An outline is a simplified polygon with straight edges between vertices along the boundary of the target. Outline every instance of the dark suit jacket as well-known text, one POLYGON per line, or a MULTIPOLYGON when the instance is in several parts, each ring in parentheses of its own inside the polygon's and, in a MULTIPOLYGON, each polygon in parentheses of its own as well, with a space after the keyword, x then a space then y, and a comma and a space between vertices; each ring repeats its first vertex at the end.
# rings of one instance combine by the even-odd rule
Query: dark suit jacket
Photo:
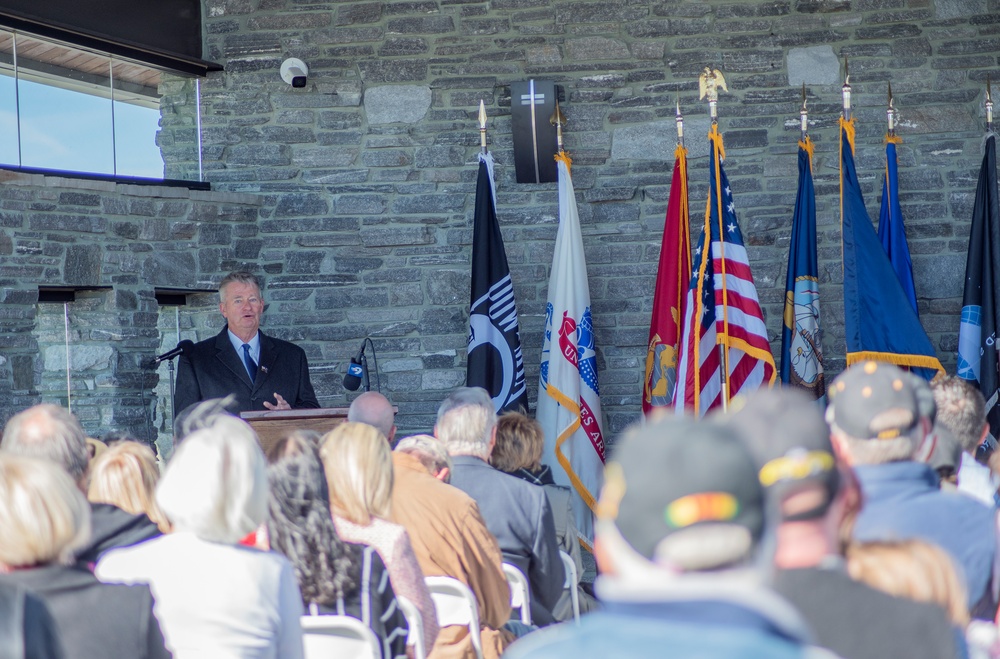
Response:
POLYGON ((0 582, 20 585, 42 599, 54 618, 66 659, 107 659, 114 657, 141 659, 165 659, 169 657, 158 622, 153 613, 153 599, 148 585, 134 586, 103 584, 83 565, 71 566, 49 565, 0 575, 0 582))
POLYGON ((497 539, 504 561, 516 566, 528 577, 530 588, 532 620, 535 625, 544 626, 556 621, 552 613, 563 592, 564 570, 559 553, 552 512, 544 489, 493 468, 483 460, 469 456, 452 456, 453 466, 450 484, 467 493, 476 501, 488 529, 497 539))
POLYGON ((234 394, 238 412, 265 410, 264 402, 277 403, 273 393, 278 393, 294 408, 318 408, 319 404, 310 381, 307 361, 304 351, 292 343, 267 336, 260 331, 260 362, 256 379, 252 383, 241 357, 233 347, 228 335, 228 328, 224 327, 217 336, 195 344, 188 355, 181 355, 178 364, 174 403, 174 416, 195 402, 234 394))

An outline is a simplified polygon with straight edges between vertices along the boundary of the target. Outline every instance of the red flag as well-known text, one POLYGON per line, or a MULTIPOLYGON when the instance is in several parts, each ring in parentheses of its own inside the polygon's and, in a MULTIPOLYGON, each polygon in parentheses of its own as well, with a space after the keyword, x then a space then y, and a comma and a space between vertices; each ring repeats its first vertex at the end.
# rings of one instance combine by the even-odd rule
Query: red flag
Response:
POLYGON ((643 412, 647 414, 655 407, 670 407, 676 383, 677 361, 681 345, 681 329, 686 307, 691 271, 690 226, 687 176, 686 149, 678 144, 675 154, 675 160, 662 240, 649 334, 642 405, 643 412))

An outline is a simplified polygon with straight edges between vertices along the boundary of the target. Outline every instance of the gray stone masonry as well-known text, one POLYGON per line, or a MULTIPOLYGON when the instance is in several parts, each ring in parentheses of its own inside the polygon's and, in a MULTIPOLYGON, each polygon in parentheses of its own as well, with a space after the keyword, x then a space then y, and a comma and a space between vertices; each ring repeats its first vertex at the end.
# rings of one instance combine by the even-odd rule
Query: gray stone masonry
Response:
MULTIPOLYGON (((886 86, 891 81, 900 113, 900 184, 922 320, 944 364, 953 370, 971 209, 982 145, 986 76, 1000 82, 1000 0, 630 0, 446 0, 371 2, 204 0, 205 57, 226 67, 201 81, 204 172, 214 192, 132 191, 105 184, 45 179, 5 180, 0 190, 0 417, 40 398, 57 396, 65 354, 64 309, 35 304, 38 284, 94 287, 70 308, 71 364, 87 374, 72 385, 89 428, 146 424, 138 410, 154 410, 153 426, 164 429, 166 368, 154 386, 137 370, 136 361, 183 338, 204 339, 220 327, 215 300, 210 294, 181 309, 157 308, 153 287, 212 287, 227 270, 245 265, 266 278, 266 330, 305 347, 321 404, 340 407, 351 400, 340 384, 346 365, 366 335, 375 341, 383 391, 400 407, 400 432, 429 431, 441 397, 464 380, 479 100, 486 103, 491 149, 496 159, 498 212, 515 286, 532 410, 535 404, 547 285, 558 218, 556 184, 515 184, 510 126, 510 83, 531 78, 556 82, 563 110, 589 269, 606 435, 610 438, 638 417, 650 310, 674 150, 674 102, 686 115, 693 239, 700 231, 707 184, 707 105, 699 101, 697 76, 705 65, 723 70, 729 84, 718 105, 729 176, 774 350, 778 351, 788 243, 795 190, 800 86, 806 84, 815 157, 824 353, 831 376, 845 365, 838 198, 837 125, 844 58, 849 56, 857 130, 857 164, 869 211, 877 219, 884 155, 886 86), (277 74, 282 59, 294 55, 310 67, 307 87, 293 90, 277 74)), ((170 178, 197 178, 195 84, 169 75, 163 84, 161 147, 170 178)))

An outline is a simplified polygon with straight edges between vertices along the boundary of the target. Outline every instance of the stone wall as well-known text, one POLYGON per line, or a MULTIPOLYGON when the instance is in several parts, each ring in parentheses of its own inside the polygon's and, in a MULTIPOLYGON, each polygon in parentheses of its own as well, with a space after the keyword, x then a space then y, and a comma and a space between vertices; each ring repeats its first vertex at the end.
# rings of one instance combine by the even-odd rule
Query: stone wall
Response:
POLYGON ((178 338, 196 338, 220 327, 216 294, 190 296, 190 305, 160 308, 155 297, 156 289, 213 289, 218 280, 200 273, 254 264, 231 256, 218 256, 220 236, 237 244, 258 234, 259 199, 253 195, 168 187, 119 185, 113 183, 2 172, 0 179, 0 423, 27 406, 44 401, 70 406, 91 434, 99 436, 111 430, 125 430, 151 442, 170 424, 166 365, 159 372, 141 368, 143 362, 177 344, 178 338), (78 289, 73 302, 39 302, 39 287, 78 289))
MULTIPOLYGON (((953 369, 969 221, 982 142, 985 77, 1000 81, 1000 0, 831 0, 705 1, 418 0, 389 2, 301 2, 294 0, 204 0, 205 54, 226 68, 201 81, 204 175, 216 190, 256 195, 247 205, 195 204, 171 217, 132 215, 127 205, 89 207, 84 223, 101 221, 103 282, 132 293, 146 341, 155 340, 156 316, 148 295, 150 269, 118 271, 110 259, 172 259, 163 268, 199 285, 215 281, 235 264, 246 264, 264 276, 269 307, 264 328, 306 347, 324 404, 347 402, 338 380, 365 335, 374 338, 384 389, 400 408, 401 431, 427 430, 442 396, 463 382, 479 99, 486 103, 498 177, 498 208, 520 312, 522 339, 534 407, 546 291, 558 215, 556 186, 515 184, 510 129, 510 82, 533 78, 558 84, 584 235, 594 307, 603 407, 612 432, 638 417, 652 292, 673 158, 675 101, 687 117, 692 209, 696 238, 707 186, 706 105, 698 100, 697 76, 705 65, 721 69, 729 83, 718 104, 730 178, 774 349, 778 349, 785 266, 795 188, 800 85, 806 83, 816 158, 824 348, 830 373, 842 369, 844 349, 838 205, 837 130, 843 57, 849 57, 858 127, 857 162, 869 209, 876 218, 883 165, 886 86, 891 81, 901 115, 900 184, 922 318, 944 364, 953 369), (293 55, 311 67, 307 87, 293 90, 278 77, 280 62, 293 55), (173 239, 172 225, 187 227, 173 239)), ((176 78, 165 82, 161 144, 170 177, 197 178, 194 83, 176 78)), ((47 267, 18 265, 0 275, 17 305, 0 309, 18 359, 27 360, 34 317, 30 291, 47 267)), ((0 257, 26 259, 21 243, 38 243, 29 249, 70 249, 5 210, 0 257)), ((207 301, 191 330, 200 339, 219 326, 207 301)), ((0 367, 0 388, 11 379, 9 361, 0 367)), ((165 333, 174 321, 159 314, 165 333)))

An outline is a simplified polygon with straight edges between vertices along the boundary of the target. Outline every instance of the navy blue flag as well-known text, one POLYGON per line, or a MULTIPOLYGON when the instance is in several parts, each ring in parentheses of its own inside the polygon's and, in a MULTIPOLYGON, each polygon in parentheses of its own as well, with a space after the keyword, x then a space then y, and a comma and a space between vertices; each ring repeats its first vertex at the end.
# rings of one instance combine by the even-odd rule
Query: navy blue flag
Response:
POLYGON ((492 397, 496 411, 515 410, 527 411, 528 407, 523 360, 520 343, 518 319, 512 282, 502 237, 497 219, 493 194, 492 169, 492 155, 481 153, 476 194, 472 256, 472 271, 469 338, 467 352, 467 386, 484 388, 492 397))
POLYGON ((854 123, 841 118, 841 205, 843 252, 843 279, 845 306, 846 361, 848 365, 868 360, 887 362, 905 367, 944 370, 930 341, 908 299, 874 230, 861 193, 854 162, 854 123))
POLYGON ((816 207, 811 162, 814 145, 808 136, 798 144, 798 187, 789 250, 783 320, 780 375, 782 383, 802 389, 817 399, 826 395, 822 357, 816 236, 816 207))
POLYGON ((886 135, 886 170, 883 184, 878 231, 878 236, 905 293, 914 311, 918 313, 911 258, 906 237, 898 190, 897 144, 902 141, 898 136, 886 135))
POLYGON ((1000 199, 997 180, 995 136, 991 135, 987 140, 976 191, 970 236, 959 338, 957 376, 975 383, 988 403, 986 407, 991 435, 996 439, 1000 430, 1000 408, 997 404, 1000 385, 996 339, 1000 308, 1000 281, 995 263, 1000 256, 1000 199))

